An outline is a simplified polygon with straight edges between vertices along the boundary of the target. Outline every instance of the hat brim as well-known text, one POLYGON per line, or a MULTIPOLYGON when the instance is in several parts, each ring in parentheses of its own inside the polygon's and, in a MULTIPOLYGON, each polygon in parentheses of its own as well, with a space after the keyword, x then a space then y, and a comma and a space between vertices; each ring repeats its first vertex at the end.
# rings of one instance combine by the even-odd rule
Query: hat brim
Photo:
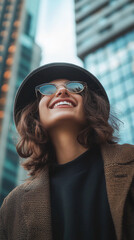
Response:
POLYGON ((16 116, 17 112, 21 110, 29 104, 35 101, 36 100, 35 87, 38 85, 49 82, 53 80, 62 78, 75 81, 82 81, 86 82, 89 88, 98 94, 98 95, 103 97, 109 105, 109 101, 108 97, 104 88, 97 78, 92 74, 83 68, 73 64, 69 63, 52 63, 45 65, 38 68, 33 71, 27 76, 26 77, 20 86, 16 94, 14 105, 14 120, 16 125, 16 116))

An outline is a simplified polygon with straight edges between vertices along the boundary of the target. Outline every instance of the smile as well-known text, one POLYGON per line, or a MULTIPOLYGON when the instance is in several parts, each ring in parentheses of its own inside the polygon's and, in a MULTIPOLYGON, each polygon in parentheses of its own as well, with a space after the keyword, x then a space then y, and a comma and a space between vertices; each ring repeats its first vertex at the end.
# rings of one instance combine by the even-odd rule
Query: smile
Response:
POLYGON ((71 102, 65 101, 61 101, 56 103, 55 103, 53 107, 53 108, 60 107, 73 107, 73 104, 71 102))

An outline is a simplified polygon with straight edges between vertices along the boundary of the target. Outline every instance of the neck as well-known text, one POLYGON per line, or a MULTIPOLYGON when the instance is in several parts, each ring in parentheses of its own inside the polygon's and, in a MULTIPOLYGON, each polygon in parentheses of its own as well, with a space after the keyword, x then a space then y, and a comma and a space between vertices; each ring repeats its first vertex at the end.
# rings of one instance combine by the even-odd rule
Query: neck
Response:
POLYGON ((59 164, 64 164, 71 161, 76 158, 87 150, 89 149, 84 147, 80 144, 79 144, 77 140, 78 130, 77 130, 73 127, 71 130, 69 125, 69 129, 64 127, 64 129, 56 129, 51 133, 50 134, 52 141, 56 151, 56 155, 57 161, 59 164))

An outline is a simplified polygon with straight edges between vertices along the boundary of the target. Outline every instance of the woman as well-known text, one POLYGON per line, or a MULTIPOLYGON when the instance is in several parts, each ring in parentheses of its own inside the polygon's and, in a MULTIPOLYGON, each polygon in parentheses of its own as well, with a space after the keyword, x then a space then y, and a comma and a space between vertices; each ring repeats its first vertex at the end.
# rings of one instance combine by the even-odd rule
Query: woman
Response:
POLYGON ((20 139, 17 145, 17 151, 20 156, 28 159, 21 165, 28 171, 30 176, 25 183, 15 188, 5 199, 0 211, 0 239, 12 239, 16 240, 33 239, 80 240, 90 239, 97 240, 130 240, 134 239, 134 147, 128 144, 118 145, 114 136, 114 130, 118 129, 116 124, 110 125, 109 121, 110 117, 110 104, 106 93, 103 87, 98 80, 93 75, 82 68, 72 64, 62 63, 54 63, 40 67, 27 76, 21 85, 17 93, 14 106, 14 118, 16 126, 20 136, 20 139))

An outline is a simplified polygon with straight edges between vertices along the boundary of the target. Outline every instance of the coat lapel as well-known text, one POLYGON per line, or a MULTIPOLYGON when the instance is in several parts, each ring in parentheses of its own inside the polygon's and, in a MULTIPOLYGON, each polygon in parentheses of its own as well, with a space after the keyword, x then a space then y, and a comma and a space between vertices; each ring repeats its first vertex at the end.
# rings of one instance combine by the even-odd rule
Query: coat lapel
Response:
POLYGON ((134 166, 134 148, 130 147, 130 150, 127 144, 123 147, 120 145, 106 145, 102 147, 102 152, 104 163, 104 168, 106 181, 106 185, 109 203, 114 223, 117 239, 119 240, 121 239, 123 219, 123 214, 124 206, 128 191, 130 187, 132 180, 134 176, 134 167, 132 167, 132 165, 134 166))
POLYGON ((45 171, 42 172, 38 178, 33 180, 32 182, 27 185, 25 189, 25 193, 22 200, 21 206, 24 218, 25 224, 27 227, 27 240, 32 240, 30 239, 39 240, 52 240, 51 218, 50 204, 50 200, 49 179, 49 172, 47 166, 45 170, 45 171))

